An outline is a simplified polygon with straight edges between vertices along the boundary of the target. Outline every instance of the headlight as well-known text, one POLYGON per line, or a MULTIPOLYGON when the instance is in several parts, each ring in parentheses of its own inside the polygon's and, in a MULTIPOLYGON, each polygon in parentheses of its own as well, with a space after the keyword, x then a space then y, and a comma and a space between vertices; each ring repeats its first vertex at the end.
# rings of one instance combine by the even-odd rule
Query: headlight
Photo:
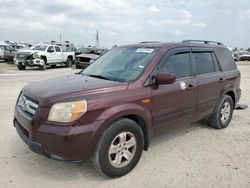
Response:
POLYGON ((41 56, 39 54, 35 53, 31 56, 33 56, 33 58, 39 58, 41 56))
POLYGON ((70 102, 61 103, 57 103, 52 106, 49 113, 48 120, 50 121, 67 123, 75 121, 77 119, 83 115, 87 110, 87 101, 85 100, 82 101, 70 102))

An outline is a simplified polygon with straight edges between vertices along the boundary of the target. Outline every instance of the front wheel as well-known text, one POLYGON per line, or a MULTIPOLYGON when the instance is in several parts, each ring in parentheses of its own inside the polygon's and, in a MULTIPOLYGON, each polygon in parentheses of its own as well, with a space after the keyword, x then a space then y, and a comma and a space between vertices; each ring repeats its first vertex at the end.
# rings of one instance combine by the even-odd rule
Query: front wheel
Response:
POLYGON ((220 102, 216 110, 211 116, 208 120, 209 124, 213 127, 218 129, 222 129, 227 127, 229 124, 231 120, 234 108, 234 104, 233 100, 230 95, 225 95, 220 102))
POLYGON ((124 175, 130 172, 136 165, 140 159, 143 149, 144 144, 144 140, 143 133, 139 125, 135 122, 129 119, 124 118, 112 123, 108 129, 104 132, 98 144, 93 158, 93 162, 96 169, 103 174, 110 177, 119 177, 124 175))
POLYGON ((17 65, 18 70, 25 70, 26 69, 26 65, 17 65))
POLYGON ((68 58, 66 62, 66 67, 72 67, 73 62, 71 58, 68 58))

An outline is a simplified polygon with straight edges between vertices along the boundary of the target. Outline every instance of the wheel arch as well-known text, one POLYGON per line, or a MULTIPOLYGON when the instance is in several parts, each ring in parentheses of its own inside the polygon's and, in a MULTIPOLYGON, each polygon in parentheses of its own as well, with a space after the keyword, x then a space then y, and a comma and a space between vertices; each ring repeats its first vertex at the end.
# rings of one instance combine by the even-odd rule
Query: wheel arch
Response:
POLYGON ((129 109, 129 105, 121 105, 124 107, 121 111, 122 106, 112 108, 105 111, 103 116, 101 117, 100 117, 103 121, 100 127, 97 128, 95 132, 93 132, 92 137, 94 140, 95 144, 97 144, 101 138, 102 134, 111 124, 120 119, 125 118, 129 119, 136 122, 140 127, 142 130, 144 138, 144 150, 147 151, 149 146, 151 135, 152 137, 152 125, 151 116, 149 112, 145 111, 145 109, 137 105, 131 103, 132 107, 131 105, 129 109), (109 114, 107 118, 106 115, 109 114), (106 117, 105 119, 103 118, 102 117, 106 117))

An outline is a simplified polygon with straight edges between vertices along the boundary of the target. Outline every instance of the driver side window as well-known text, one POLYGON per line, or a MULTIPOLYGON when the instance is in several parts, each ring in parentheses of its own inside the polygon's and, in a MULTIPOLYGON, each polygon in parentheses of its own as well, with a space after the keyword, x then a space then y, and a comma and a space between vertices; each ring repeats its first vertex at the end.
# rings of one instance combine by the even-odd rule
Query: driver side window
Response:
POLYGON ((160 65, 158 69, 158 73, 174 73, 176 76, 176 78, 182 78, 191 76, 191 64, 190 53, 188 52, 181 52, 183 53, 179 53, 173 54, 169 56, 164 57, 164 58, 160 65))
POLYGON ((53 46, 50 46, 47 51, 48 52, 54 52, 54 50, 53 46))

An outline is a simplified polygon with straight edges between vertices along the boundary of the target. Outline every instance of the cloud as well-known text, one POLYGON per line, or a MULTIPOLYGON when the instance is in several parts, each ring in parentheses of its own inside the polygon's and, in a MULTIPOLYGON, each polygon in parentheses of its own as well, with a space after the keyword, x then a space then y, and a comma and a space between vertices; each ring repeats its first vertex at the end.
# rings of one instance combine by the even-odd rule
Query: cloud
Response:
POLYGON ((111 46, 114 44, 122 44, 136 42, 143 40, 156 40, 167 41, 165 40, 178 41, 187 38, 197 38, 215 40, 219 40, 234 46, 248 46, 250 42, 249 34, 250 28, 247 23, 250 23, 250 0, 244 0, 240 1, 234 0, 230 1, 202 0, 163 0, 153 1, 137 0, 72 0, 68 1, 62 0, 19 0, 15 1, 9 0, 0 0, 0 40, 16 40, 39 41, 48 38, 48 40, 57 40, 60 33, 62 33, 63 39, 72 41, 78 44, 84 45, 95 44, 94 34, 98 28, 100 35, 100 42, 102 46, 111 46), (228 32, 220 32, 225 29, 228 32))
POLYGON ((152 12, 160 12, 160 10, 154 5, 151 6, 147 9, 152 12))

